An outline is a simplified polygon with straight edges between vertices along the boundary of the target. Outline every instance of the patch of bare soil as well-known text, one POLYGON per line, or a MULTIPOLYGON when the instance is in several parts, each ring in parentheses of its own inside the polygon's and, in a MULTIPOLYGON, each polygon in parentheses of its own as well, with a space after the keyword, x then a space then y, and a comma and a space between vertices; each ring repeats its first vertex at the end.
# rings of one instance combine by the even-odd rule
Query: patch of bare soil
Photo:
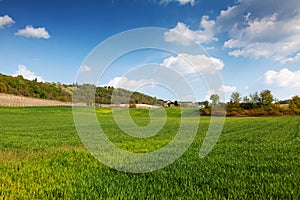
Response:
POLYGON ((30 106, 69 106, 73 105, 69 102, 64 102, 53 100, 40 99, 36 98, 31 98, 22 96, 18 96, 7 94, 0 93, 0 106, 11 106, 15 107, 30 106))

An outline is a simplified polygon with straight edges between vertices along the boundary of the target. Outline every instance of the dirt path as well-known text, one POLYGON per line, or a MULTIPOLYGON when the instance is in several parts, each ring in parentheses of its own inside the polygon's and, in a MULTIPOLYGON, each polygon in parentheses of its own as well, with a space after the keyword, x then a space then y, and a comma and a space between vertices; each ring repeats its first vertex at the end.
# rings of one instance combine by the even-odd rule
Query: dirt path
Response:
POLYGON ((70 103, 60 102, 62 101, 49 100, 34 98, 25 97, 21 96, 17 96, 13 95, 0 93, 0 106, 13 106, 17 107, 26 106, 69 106, 73 105, 70 103))

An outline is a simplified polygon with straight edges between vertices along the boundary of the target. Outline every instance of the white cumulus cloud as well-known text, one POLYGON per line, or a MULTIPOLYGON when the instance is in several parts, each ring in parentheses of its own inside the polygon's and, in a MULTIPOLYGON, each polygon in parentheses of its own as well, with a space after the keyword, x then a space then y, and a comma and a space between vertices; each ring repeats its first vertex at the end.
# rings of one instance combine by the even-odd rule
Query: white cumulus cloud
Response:
POLYGON ((234 86, 221 86, 219 89, 219 91, 226 93, 231 93, 235 91, 236 91, 237 88, 234 86))
POLYGON ((7 15, 3 15, 5 16, 0 16, 0 28, 2 28, 11 24, 15 23, 13 19, 9 16, 7 15))
MULTIPOLYGON (((208 16, 203 16, 200 23, 199 29, 191 30, 188 25, 180 22, 172 29, 164 34, 165 41, 179 44, 187 46, 195 42, 199 44, 208 43, 212 41, 217 41, 216 35, 223 34, 228 35, 228 39, 224 43, 224 47, 228 49, 230 56, 241 57, 262 58, 260 57, 270 58, 283 64, 290 62, 295 62, 300 61, 300 30, 300 7, 299 0, 288 0, 283 4, 281 0, 238 0, 235 5, 221 11, 215 20, 210 20, 208 16)), ((165 0, 169 2, 170 0, 165 0)))
POLYGON ((105 86, 111 86, 115 88, 121 88, 126 89, 132 91, 134 91, 143 87, 150 84, 153 85, 153 80, 141 79, 135 80, 131 80, 126 77, 115 77, 106 84, 102 85, 105 86))
POLYGON ((90 67, 86 65, 82 65, 79 70, 81 71, 79 72, 87 72, 91 70, 91 68, 90 67))
POLYGON ((230 38, 224 43, 224 47, 230 49, 229 55, 237 57, 251 57, 258 58, 263 57, 270 58, 274 60, 283 63, 291 61, 296 61, 298 57, 290 57, 300 52, 300 5, 298 0, 287 0, 284 4, 279 0, 266 0, 262 1, 258 0, 253 0, 249 1, 241 0, 236 6, 229 7, 225 10, 221 11, 215 22, 215 29, 219 32, 227 32, 230 38))
POLYGON ((17 31, 16 35, 19 36, 23 36, 29 38, 40 38, 49 39, 50 37, 50 35, 44 27, 35 28, 32 26, 26 26, 26 28, 22 29, 17 31))
POLYGON ((289 69, 285 68, 281 70, 277 72, 278 71, 271 70, 267 71, 263 76, 263 80, 266 85, 279 87, 288 88, 299 88, 300 86, 300 70, 298 71, 290 71, 289 69))
POLYGON ((172 56, 168 58, 165 59, 161 65, 162 66, 171 68, 183 74, 193 74, 198 73, 207 74, 211 74, 215 73, 215 72, 223 69, 224 65, 223 61, 217 58, 212 57, 208 57, 204 55, 197 55, 183 54, 179 54, 176 56, 172 56))
POLYGON ((211 95, 216 94, 220 97, 220 101, 223 102, 228 101, 231 93, 236 91, 238 89, 234 86, 228 86, 224 85, 222 86, 217 90, 210 89, 207 91, 205 95, 204 100, 210 101, 210 99, 211 95))
POLYGON ((170 29, 170 31, 164 33, 164 37, 165 41, 180 44, 185 46, 190 45, 194 42, 198 43, 198 44, 211 42, 212 41, 217 41, 217 38, 214 37, 214 31, 213 33, 214 23, 216 23, 212 20, 209 20, 209 16, 203 16, 200 23, 200 28, 203 30, 192 30, 185 24, 181 22, 178 22, 176 26, 172 29, 170 29))
POLYGON ((18 69, 13 76, 15 76, 22 75, 23 77, 24 78, 30 80, 34 80, 36 77, 37 81, 42 82, 43 80, 41 76, 37 76, 34 72, 32 72, 25 67, 27 66, 20 64, 22 65, 18 65, 18 69))

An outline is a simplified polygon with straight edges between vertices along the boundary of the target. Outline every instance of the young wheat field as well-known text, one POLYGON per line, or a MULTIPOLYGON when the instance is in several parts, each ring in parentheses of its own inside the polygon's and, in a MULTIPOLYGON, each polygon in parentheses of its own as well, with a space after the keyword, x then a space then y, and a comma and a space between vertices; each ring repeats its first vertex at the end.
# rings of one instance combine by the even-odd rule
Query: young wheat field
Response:
MULTIPOLYGON (((212 151, 205 158, 199 158, 199 151, 209 125, 210 117, 200 117, 200 122, 197 134, 190 148, 177 160, 172 164, 160 170, 149 173, 128 173, 115 170, 108 167, 97 160, 88 152, 77 134, 73 119, 72 107, 0 107, 0 199, 300 199, 300 117, 262 117, 258 118, 244 117, 226 117, 224 128, 218 142, 212 151)), ((167 110, 168 118, 164 128, 158 135, 145 139, 134 139, 122 133, 115 123, 110 109, 97 108, 96 113, 108 138, 119 147, 129 151, 146 152, 152 151, 165 145, 172 140, 179 126, 180 120, 179 109, 171 108, 167 110)), ((137 123, 142 125, 149 123, 148 110, 131 109, 131 115, 137 123)), ((191 123, 198 123, 198 117, 197 112, 191 112, 189 116, 191 123)))

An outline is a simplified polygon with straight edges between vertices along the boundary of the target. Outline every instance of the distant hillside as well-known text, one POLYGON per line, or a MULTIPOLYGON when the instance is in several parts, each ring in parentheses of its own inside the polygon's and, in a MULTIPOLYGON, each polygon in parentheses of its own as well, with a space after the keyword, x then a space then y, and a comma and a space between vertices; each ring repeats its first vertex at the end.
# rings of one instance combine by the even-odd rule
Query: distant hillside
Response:
POLYGON ((18 95, 28 97, 32 97, 45 99, 56 100, 67 102, 70 102, 72 98, 72 90, 69 86, 56 83, 48 83, 38 82, 35 80, 32 81, 25 79, 21 76, 14 77, 1 74, 0 75, 0 93, 4 93, 18 95))
MULTIPOLYGON (((154 105, 158 104, 163 105, 164 101, 148 95, 143 94, 139 92, 132 92, 125 89, 119 88, 114 88, 109 86, 101 87, 96 87, 93 85, 88 84, 85 84, 81 85, 74 85, 73 91, 76 96, 76 102, 83 102, 87 101, 86 98, 89 94, 94 95, 95 92, 95 103, 102 104, 128 104, 126 103, 133 104, 145 104, 154 105)), ((85 102, 88 103, 93 103, 91 102, 85 102)), ((90 99, 93 99, 93 95, 92 98, 90 99)))
POLYGON ((137 92, 133 92, 123 89, 116 89, 112 87, 97 87, 93 85, 86 84, 82 85, 75 84, 69 85, 57 83, 37 82, 37 80, 33 80, 33 81, 25 79, 21 76, 16 77, 4 75, 0 73, 0 93, 12 94, 21 96, 30 97, 53 100, 57 100, 65 102, 71 102, 73 93, 76 92, 77 101, 88 103, 92 102, 87 102, 85 94, 87 90, 94 92, 96 89, 95 98, 95 103, 100 104, 123 103, 133 103, 131 104, 143 103, 153 105, 159 104, 163 105, 163 100, 160 100, 154 97, 137 92), (114 100, 118 102, 112 102, 113 91, 118 96, 114 100))

